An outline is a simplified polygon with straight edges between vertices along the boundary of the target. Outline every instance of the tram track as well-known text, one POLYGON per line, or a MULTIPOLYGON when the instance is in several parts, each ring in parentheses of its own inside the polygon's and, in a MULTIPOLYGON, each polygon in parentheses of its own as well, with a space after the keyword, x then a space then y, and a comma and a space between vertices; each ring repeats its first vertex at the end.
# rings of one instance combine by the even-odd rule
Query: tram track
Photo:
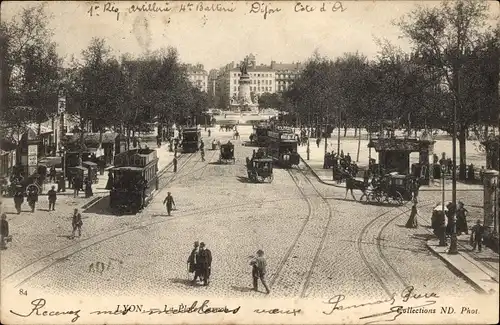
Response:
POLYGON ((299 283, 298 288, 292 288, 297 295, 302 298, 307 296, 307 292, 309 288, 312 275, 318 261, 320 253, 323 249, 333 215, 332 209, 326 200, 302 169, 296 169, 287 169, 287 171, 302 197, 307 202, 308 208, 308 212, 306 217, 292 243, 286 252, 270 282, 271 288, 277 284, 282 284, 276 281, 283 277, 283 269, 287 264, 291 264, 290 257, 295 250, 298 256, 301 251, 297 243, 306 244, 312 244, 317 247, 311 261, 304 270, 298 270, 294 273, 305 274, 299 283), (317 210, 315 208, 311 200, 311 196, 319 198, 322 202, 328 212, 325 221, 319 216, 317 220, 318 224, 311 224, 313 217, 317 210), (304 237, 307 231, 309 235, 314 234, 320 227, 319 243, 314 242, 314 235, 308 239, 313 241, 312 243, 308 243, 304 237), (306 193, 305 189, 299 182, 297 175, 300 175, 312 189, 312 193, 306 193))
POLYGON ((276 271, 271 279, 269 284, 270 288, 272 288, 283 269, 298 241, 311 217, 313 209, 312 203, 301 187, 299 185, 297 181, 290 171, 291 170, 287 170, 290 176, 296 187, 297 187, 303 198, 307 203, 308 209, 308 213, 298 232, 293 241, 291 246, 288 249, 280 263, 279 263, 276 271))
POLYGON ((315 267, 316 267, 320 254, 323 249, 333 216, 332 209, 330 205, 325 198, 319 191, 309 178, 307 176, 302 169, 299 169, 300 173, 304 176, 310 185, 311 185, 328 208, 328 218, 321 237, 320 245, 315 253, 314 258, 306 277, 306 281, 302 290, 300 297, 304 298, 309 287, 311 278, 315 267))
MULTIPOLYGON (((375 244, 377 254, 380 260, 379 263, 373 263, 368 260, 368 255, 373 256, 365 251, 365 248, 373 245, 364 239, 371 227, 377 222, 395 210, 389 210, 377 215, 364 226, 358 236, 357 243, 357 248, 360 256, 363 262, 390 299, 395 293, 400 291, 399 286, 394 286, 389 275, 392 274, 404 288, 408 286, 408 284, 387 258, 383 252, 381 243, 382 235, 386 228, 397 219, 411 211, 411 208, 402 209, 401 207, 393 207, 402 212, 400 212, 394 216, 389 218, 389 220, 383 223, 379 229, 375 238, 376 244, 375 244)), ((421 207, 426 206, 433 205, 434 201, 422 204, 421 207)))
MULTIPOLYGON (((112 239, 146 227, 149 227, 168 222, 176 217, 171 217, 152 222, 147 222, 147 220, 142 220, 132 223, 125 230, 113 229, 96 234, 50 253, 39 258, 5 276, 1 281, 4 282, 28 269, 28 268, 33 267, 37 269, 29 275, 19 280, 15 287, 18 287, 35 277, 56 264, 84 250, 112 239), (72 248, 77 246, 81 248, 73 252, 57 257, 58 254, 66 250, 71 250, 72 248), (36 267, 36 264, 51 258, 52 261, 42 267, 36 267), (99 237, 104 237, 101 239, 97 238, 99 237)), ((255 206, 259 206, 263 203, 260 199, 255 201, 238 204, 219 206, 207 209, 200 209, 192 211, 191 213, 183 214, 182 217, 190 217, 200 215, 204 215, 221 210, 238 209, 236 208, 248 207, 245 211, 250 210, 254 210, 255 206)), ((273 203, 281 201, 293 200, 295 198, 288 198, 279 200, 263 201, 266 203, 273 203)))

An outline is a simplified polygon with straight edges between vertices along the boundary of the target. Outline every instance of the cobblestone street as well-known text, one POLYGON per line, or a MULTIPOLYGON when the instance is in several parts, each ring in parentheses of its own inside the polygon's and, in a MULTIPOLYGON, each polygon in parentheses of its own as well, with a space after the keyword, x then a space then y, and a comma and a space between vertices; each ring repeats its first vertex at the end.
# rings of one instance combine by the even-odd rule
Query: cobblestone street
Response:
MULTIPOLYGON (((72 197, 66 196, 59 201, 57 212, 39 212, 35 215, 23 212, 15 226, 16 244, 2 252, 2 277, 6 283, 39 288, 51 293, 79 290, 84 294, 142 294, 220 295, 238 297, 257 297, 265 294, 251 291, 251 269, 248 258, 259 249, 264 249, 268 262, 268 274, 272 297, 328 298, 336 294, 384 299, 410 285, 422 290, 469 297, 475 292, 473 287, 458 277, 426 249, 425 242, 429 235, 430 212, 440 197, 439 192, 422 192, 418 230, 404 228, 409 212, 409 206, 393 207, 369 205, 348 199, 344 200, 346 190, 322 184, 302 164, 300 170, 275 169, 274 180, 271 184, 254 184, 246 182, 245 157, 250 156, 253 148, 241 146, 242 140, 235 140, 236 164, 217 165, 219 151, 207 151, 206 161, 202 162, 199 154, 182 155, 177 174, 168 169, 160 181, 161 189, 147 208, 136 216, 115 217, 108 212, 106 198, 84 211, 84 225, 82 238, 71 241, 64 237, 70 233, 70 211, 77 204, 72 197), (209 287, 194 287, 188 282, 193 275, 187 273, 186 260, 195 240, 205 242, 213 254, 212 279, 209 287), (162 202, 168 190, 173 194, 177 209, 168 217, 162 202)), ((467 193, 467 203, 481 205, 480 193, 467 193)), ((224 143, 232 133, 220 133, 216 136, 224 143)), ((247 136, 243 131, 241 135, 244 141, 247 136)))

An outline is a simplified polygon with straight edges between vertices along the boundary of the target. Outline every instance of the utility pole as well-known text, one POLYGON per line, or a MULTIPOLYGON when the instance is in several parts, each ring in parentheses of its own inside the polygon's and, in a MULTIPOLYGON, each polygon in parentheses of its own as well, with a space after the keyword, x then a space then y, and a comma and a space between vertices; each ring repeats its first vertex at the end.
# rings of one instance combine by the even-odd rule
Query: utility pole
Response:
POLYGON ((328 150, 327 137, 327 126, 329 114, 329 106, 327 106, 327 113, 325 121, 324 136, 325 140, 324 149, 324 153, 326 154, 328 150))

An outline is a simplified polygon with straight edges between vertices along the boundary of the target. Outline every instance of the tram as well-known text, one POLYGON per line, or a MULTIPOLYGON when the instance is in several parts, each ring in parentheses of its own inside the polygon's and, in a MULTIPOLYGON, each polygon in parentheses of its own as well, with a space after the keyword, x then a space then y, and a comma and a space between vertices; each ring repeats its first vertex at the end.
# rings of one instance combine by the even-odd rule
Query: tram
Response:
POLYGON ((252 142, 254 142, 257 146, 262 147, 267 147, 269 144, 268 133, 271 129, 271 126, 267 123, 259 123, 253 127, 254 130, 252 136, 252 142))
POLYGON ((201 137, 201 130, 196 127, 185 127, 182 132, 182 147, 184 152, 195 152, 199 150, 199 141, 201 137))
POLYGON ((136 213, 145 207, 151 201, 154 191, 158 189, 158 159, 156 149, 144 148, 146 149, 134 149, 116 155, 114 159, 114 166, 111 170, 113 177, 113 181, 112 188, 110 192, 110 205, 111 209, 119 214, 129 213, 136 213))
POLYGON ((290 131, 292 130, 283 129, 279 130, 268 131, 269 145, 268 151, 277 165, 284 168, 289 168, 295 165, 296 167, 300 161, 300 157, 297 151, 297 146, 298 142, 295 134, 290 131))

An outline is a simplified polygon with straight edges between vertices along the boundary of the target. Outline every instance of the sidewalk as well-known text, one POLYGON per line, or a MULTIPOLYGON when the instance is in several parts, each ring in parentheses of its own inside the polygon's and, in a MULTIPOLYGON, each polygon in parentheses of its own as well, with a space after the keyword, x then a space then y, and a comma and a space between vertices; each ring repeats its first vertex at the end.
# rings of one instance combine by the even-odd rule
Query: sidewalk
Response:
POLYGON ((459 254, 453 255, 447 253, 449 248, 449 239, 448 246, 442 247, 438 246, 439 240, 435 239, 428 240, 426 244, 429 250, 441 259, 450 267, 460 274, 481 292, 491 294, 498 294, 499 288, 499 255, 483 245, 483 249, 481 253, 472 251, 472 247, 468 243, 469 235, 463 235, 458 237, 458 250, 459 254))
MULTIPOLYGON (((158 162, 158 170, 159 172, 166 168, 168 168, 172 162, 174 153, 168 151, 168 144, 164 142, 160 148, 154 148, 157 150, 158 162)), ((105 189, 108 179, 108 170, 113 167, 111 166, 106 168, 103 175, 98 174, 98 182, 93 184, 92 183, 92 188, 94 196, 101 194, 108 194, 109 190, 105 189)), ((46 194, 53 184, 58 190, 57 183, 44 183, 43 193, 46 194)), ((73 195, 73 190, 67 187, 65 192, 59 192, 58 195, 73 195)), ((178 153, 179 158, 180 153, 178 153)), ((80 192, 83 193, 83 191, 80 192)))
MULTIPOLYGON (((345 188, 345 182, 340 184, 333 180, 333 169, 323 169, 324 151, 324 140, 323 138, 319 147, 316 144, 316 139, 312 138, 310 140, 310 159, 307 161, 307 146, 298 146, 298 150, 303 162, 323 184, 343 188, 345 188)), ((368 167, 369 151, 367 147, 366 148, 367 142, 362 140, 360 148, 360 156, 358 164, 360 171, 355 179, 362 180, 362 171, 368 167)), ((344 150, 344 154, 350 153, 353 161, 356 161, 357 145, 357 141, 349 140, 341 140, 341 150, 344 150)), ((483 191, 483 186, 481 185, 461 183, 457 182, 457 190, 462 191, 483 191)), ((442 189, 441 180, 434 180, 434 184, 421 186, 420 191, 441 191, 442 189)), ((337 151, 337 142, 333 139, 328 139, 328 151, 331 152, 332 150, 337 151)), ((445 187, 450 188, 451 184, 451 180, 445 180, 445 187)), ((376 159, 378 155, 375 150, 372 150, 371 157, 376 159)))

